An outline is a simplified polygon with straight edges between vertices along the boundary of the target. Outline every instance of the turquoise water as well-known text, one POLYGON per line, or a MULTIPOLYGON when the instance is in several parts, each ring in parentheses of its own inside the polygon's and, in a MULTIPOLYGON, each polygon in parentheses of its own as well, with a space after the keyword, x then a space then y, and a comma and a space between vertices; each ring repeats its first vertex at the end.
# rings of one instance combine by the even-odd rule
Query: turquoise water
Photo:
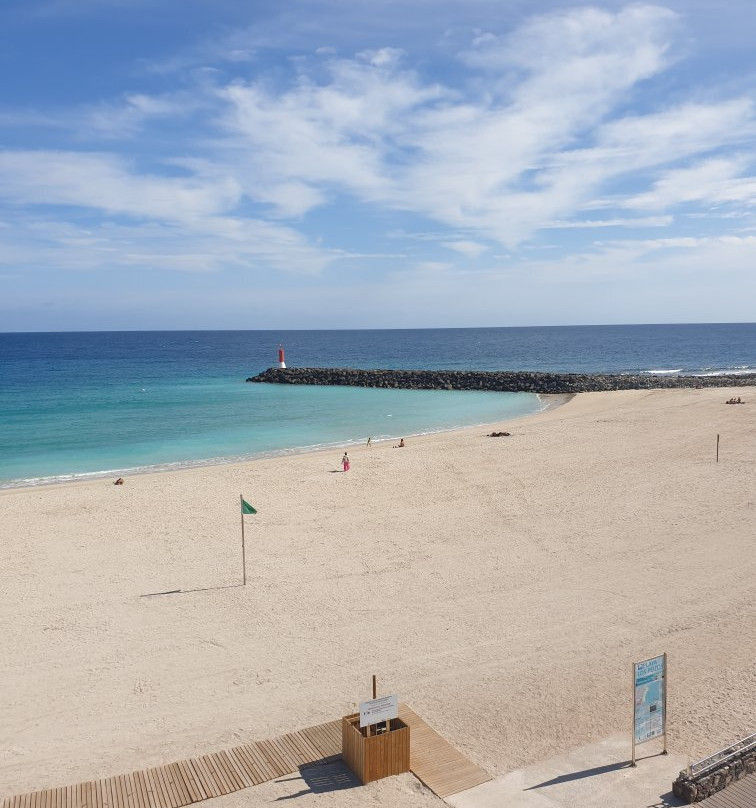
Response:
POLYGON ((499 420, 539 410, 541 404, 535 395, 451 391, 374 390, 359 388, 307 387, 247 384, 237 379, 204 379, 177 383, 154 380, 146 388, 128 383, 81 391, 72 397, 66 412, 57 401, 36 402, 9 416, 0 447, 0 487, 38 483, 93 474, 175 467, 285 453, 314 448, 341 447, 364 442, 368 436, 380 440, 499 420))
POLYGON ((756 325, 749 324, 351 331, 121 332, 51 334, 0 334, 0 488, 97 474, 174 467, 284 453, 318 447, 341 448, 367 439, 386 439, 502 420, 539 410, 540 400, 530 394, 387 390, 247 384, 243 380, 274 364, 278 343, 285 344, 289 365, 378 368, 479 369, 591 372, 701 373, 747 372, 756 368, 756 325))

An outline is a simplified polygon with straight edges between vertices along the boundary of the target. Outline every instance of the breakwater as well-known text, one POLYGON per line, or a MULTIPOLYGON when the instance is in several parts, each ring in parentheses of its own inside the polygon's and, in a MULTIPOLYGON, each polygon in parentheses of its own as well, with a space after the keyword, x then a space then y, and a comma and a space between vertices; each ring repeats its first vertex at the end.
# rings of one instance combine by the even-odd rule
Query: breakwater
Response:
POLYGON ((756 386, 756 374, 709 376, 671 376, 608 374, 569 374, 508 371, 415 370, 328 368, 271 368, 255 376, 247 378, 246 382, 284 384, 341 386, 402 389, 431 389, 524 392, 547 394, 563 394, 617 390, 644 389, 723 387, 756 386))

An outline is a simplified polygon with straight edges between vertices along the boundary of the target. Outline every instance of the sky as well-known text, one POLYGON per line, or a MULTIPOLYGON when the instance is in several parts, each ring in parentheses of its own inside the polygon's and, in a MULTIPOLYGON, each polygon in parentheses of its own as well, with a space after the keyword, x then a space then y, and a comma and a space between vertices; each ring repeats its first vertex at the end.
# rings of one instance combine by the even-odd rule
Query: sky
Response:
POLYGON ((536 0, 2 0, 0 21, 0 331, 187 329, 390 328, 753 321, 756 304, 756 18, 751 0, 671 0, 659 4, 601 1, 591 4, 536 0))

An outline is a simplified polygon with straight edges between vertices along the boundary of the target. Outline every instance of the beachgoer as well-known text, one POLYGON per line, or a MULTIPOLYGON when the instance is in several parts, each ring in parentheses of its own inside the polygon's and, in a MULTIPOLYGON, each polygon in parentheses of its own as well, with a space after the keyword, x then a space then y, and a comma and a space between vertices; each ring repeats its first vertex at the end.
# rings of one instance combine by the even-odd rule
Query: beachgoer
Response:
POLYGON ((123 485, 124 483, 124 479, 119 477, 114 483, 114 485, 123 485))
POLYGON ((370 437, 368 437, 366 445, 366 447, 371 447, 371 442, 372 438, 370 437))
POLYGON ((404 438, 401 438, 399 444, 394 446, 393 448, 403 448, 405 447, 404 438))
POLYGON ((348 457, 348 453, 346 451, 343 456, 341 462, 342 463, 343 471, 346 472, 350 470, 350 461, 348 457))

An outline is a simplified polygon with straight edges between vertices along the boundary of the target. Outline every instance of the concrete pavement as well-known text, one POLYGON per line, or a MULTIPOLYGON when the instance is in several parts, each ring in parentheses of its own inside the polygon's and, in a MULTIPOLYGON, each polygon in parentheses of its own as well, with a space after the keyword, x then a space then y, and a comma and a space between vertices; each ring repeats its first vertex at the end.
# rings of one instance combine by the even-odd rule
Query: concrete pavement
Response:
POLYGON ((688 765, 687 757, 672 754, 660 755, 661 742, 650 742, 637 748, 639 758, 637 768, 630 768, 630 740, 628 736, 616 735, 594 744, 578 748, 524 769, 514 771, 481 785, 447 798, 447 802, 455 808, 668 808, 684 805, 671 794, 671 786, 678 773, 688 765))

